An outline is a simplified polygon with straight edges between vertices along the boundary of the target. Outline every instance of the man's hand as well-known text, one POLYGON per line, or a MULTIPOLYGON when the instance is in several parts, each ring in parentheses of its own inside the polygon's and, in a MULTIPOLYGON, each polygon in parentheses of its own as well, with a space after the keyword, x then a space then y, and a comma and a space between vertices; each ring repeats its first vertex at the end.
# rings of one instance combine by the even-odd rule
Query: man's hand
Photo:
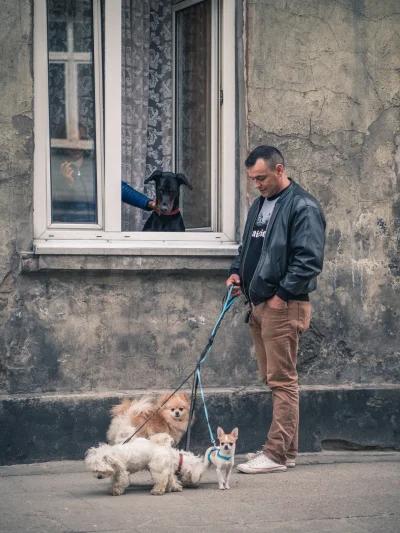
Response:
POLYGON ((73 170, 71 164, 66 161, 61 164, 60 171, 60 173, 63 177, 65 180, 68 187, 68 188, 72 188, 74 184, 73 170))
POLYGON ((147 207, 150 209, 154 210, 156 206, 156 202, 154 200, 150 200, 147 204, 147 207))
POLYGON ((288 303, 283 300, 276 295, 274 296, 266 302, 268 307, 272 309, 284 309, 288 307, 288 303))
POLYGON ((239 296, 241 294, 241 290, 240 286, 241 282, 240 276, 237 274, 233 274, 227 279, 226 284, 227 289, 230 285, 234 285, 231 295, 233 297, 239 296))

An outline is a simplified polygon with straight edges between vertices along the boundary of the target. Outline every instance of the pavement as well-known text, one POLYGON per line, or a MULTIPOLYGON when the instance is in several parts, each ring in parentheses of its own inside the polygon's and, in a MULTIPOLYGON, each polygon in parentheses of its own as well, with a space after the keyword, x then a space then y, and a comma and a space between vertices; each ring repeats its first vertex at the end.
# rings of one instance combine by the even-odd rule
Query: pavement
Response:
POLYGON ((250 532, 259 533, 363 533, 367 532, 400 533, 400 453, 356 452, 328 452, 316 454, 301 454, 295 468, 279 474, 249 475, 233 472, 230 491, 218 491, 215 471, 211 469, 204 475, 201 487, 161 496, 150 496, 151 480, 147 472, 138 473, 131 478, 132 484, 123 496, 114 497, 107 494, 108 480, 96 480, 85 469, 82 461, 69 461, 0 467, 0 533, 165 533, 205 533, 218 531, 222 533, 250 532))

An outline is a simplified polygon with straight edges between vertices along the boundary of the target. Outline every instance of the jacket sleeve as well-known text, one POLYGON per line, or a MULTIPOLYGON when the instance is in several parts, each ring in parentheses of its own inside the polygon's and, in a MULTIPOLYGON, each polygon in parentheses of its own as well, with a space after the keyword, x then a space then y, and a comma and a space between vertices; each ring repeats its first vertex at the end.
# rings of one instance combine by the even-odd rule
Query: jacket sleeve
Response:
POLYGON ((151 199, 139 192, 134 189, 129 185, 122 180, 121 185, 122 202, 126 203, 133 206, 149 211, 151 211, 151 208, 148 208, 147 205, 151 200, 151 199))
POLYGON ((235 274, 239 275, 239 271, 241 263, 241 258, 242 250, 243 246, 241 244, 238 249, 238 254, 235 259, 230 268, 228 273, 229 275, 230 276, 234 274, 235 274))
POLYGON ((286 274, 280 283, 280 286, 276 294, 287 301, 288 295, 294 295, 305 294, 307 286, 312 279, 320 274, 322 270, 324 253, 325 239, 325 220, 322 212, 315 206, 306 205, 297 211, 292 222, 290 238, 290 252, 288 269, 286 274))

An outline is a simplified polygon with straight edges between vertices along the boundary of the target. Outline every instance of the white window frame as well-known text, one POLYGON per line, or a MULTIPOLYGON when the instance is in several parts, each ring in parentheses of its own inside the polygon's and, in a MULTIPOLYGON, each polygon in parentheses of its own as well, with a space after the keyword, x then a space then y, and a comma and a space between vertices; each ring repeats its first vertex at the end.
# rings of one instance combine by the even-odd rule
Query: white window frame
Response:
MULTIPOLYGON (((97 149, 98 156, 97 169, 102 173, 98 180, 98 201, 99 225, 90 224, 50 224, 50 172, 48 94, 48 64, 46 0, 34 0, 34 84, 35 106, 34 201, 34 249, 37 254, 108 255, 231 255, 238 248, 235 239, 235 146, 236 142, 235 99, 235 0, 213 0, 213 50, 219 49, 218 53, 213 54, 213 72, 212 90, 215 94, 212 107, 213 130, 212 135, 212 195, 213 225, 218 224, 220 231, 196 231, 156 233, 146 232, 121 232, 121 0, 105 0, 104 118, 104 162, 101 156, 103 150, 97 149), (219 3, 220 20, 216 15, 219 3), (223 93, 223 103, 218 102, 223 93)), ((96 99, 100 103, 101 73, 96 55, 100 56, 100 0, 94 0, 95 75, 96 99)), ((97 146, 103 145, 100 107, 96 106, 97 146)), ((176 11, 202 0, 188 0, 173 7, 174 21, 176 11)))

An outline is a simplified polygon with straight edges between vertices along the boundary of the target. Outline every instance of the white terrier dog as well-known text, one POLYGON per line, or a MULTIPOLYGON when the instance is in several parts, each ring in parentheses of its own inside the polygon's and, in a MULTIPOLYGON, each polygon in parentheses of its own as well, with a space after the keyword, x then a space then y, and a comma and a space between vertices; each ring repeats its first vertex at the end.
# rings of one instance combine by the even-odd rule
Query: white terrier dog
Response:
POLYGON ((220 447, 210 447, 206 452, 204 459, 204 462, 207 469, 210 464, 216 465, 216 471, 220 490, 230 489, 229 482, 232 469, 234 465, 234 458, 236 442, 238 437, 238 428, 234 428, 230 434, 225 434, 222 428, 218 427, 217 430, 217 436, 220 443, 220 447), (221 471, 226 470, 225 480, 221 471))
POLYGON ((161 495, 168 491, 182 491, 182 487, 174 475, 175 463, 172 447, 173 440, 169 434, 158 434, 155 442, 142 438, 135 439, 128 443, 113 445, 101 444, 97 447, 90 448, 86 453, 85 462, 87 468, 98 479, 112 478, 109 488, 110 495, 122 495, 130 483, 129 474, 148 469, 153 477, 154 485, 150 494, 161 495))
MULTIPOLYGON (((185 451, 172 448, 173 464, 174 471, 179 480, 181 481, 184 487, 197 487, 200 483, 201 477, 204 471, 208 469, 208 464, 204 462, 204 458, 200 456, 197 456, 190 452, 185 451)), ((156 444, 164 445, 165 439, 165 434, 157 434, 151 437, 150 436, 150 441, 156 444)))

